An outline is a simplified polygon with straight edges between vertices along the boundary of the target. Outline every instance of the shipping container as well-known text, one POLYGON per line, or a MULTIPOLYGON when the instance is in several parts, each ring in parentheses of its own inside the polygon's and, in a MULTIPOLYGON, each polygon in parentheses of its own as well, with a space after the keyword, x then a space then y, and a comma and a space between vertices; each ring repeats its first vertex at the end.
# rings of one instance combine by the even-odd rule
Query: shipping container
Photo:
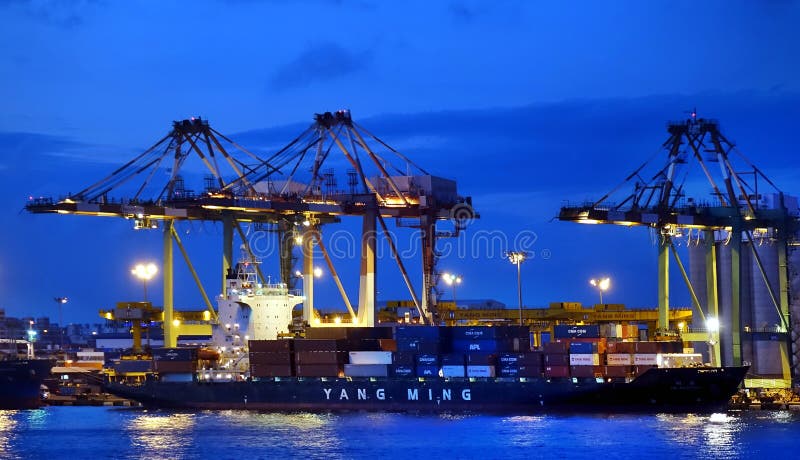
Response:
POLYGON ((394 332, 394 338, 398 340, 398 342, 402 339, 418 339, 439 340, 440 336, 440 328, 437 326, 396 326, 394 332))
POLYGON ((385 365, 392 364, 392 353, 388 351, 351 351, 349 354, 349 363, 355 365, 385 365))
POLYGON ((440 356, 440 361, 443 366, 465 366, 465 354, 444 354, 440 356))
POLYGON ((644 365, 645 366, 657 366, 658 362, 657 361, 657 354, 653 354, 649 353, 646 354, 642 353, 634 354, 634 365, 640 366, 644 365))
POLYGON ((466 355, 466 361, 467 365, 489 365, 494 366, 497 362, 497 355, 490 353, 470 353, 466 355))
POLYGON ((197 359, 197 348, 153 348, 152 351, 153 361, 191 361, 197 359))
POLYGON ((505 339, 512 339, 516 338, 529 340, 530 329, 525 326, 467 326, 463 327, 456 327, 451 329, 451 338, 454 340, 482 340, 505 339))
POLYGON ((598 348, 596 342, 571 342, 569 346, 569 354, 589 354, 598 353, 598 348))
POLYGON ((606 365, 604 369, 603 373, 605 377, 612 378, 624 378, 631 374, 632 370, 630 365, 606 365))
POLYGON ((350 377, 388 377, 388 364, 344 364, 344 375, 350 377))
POLYGON ((196 361, 167 361, 163 360, 161 361, 154 361, 154 370, 160 374, 167 373, 191 373, 197 370, 196 361))
POLYGON ((524 359, 525 354, 519 353, 500 353, 498 356, 498 364, 503 365, 509 363, 514 363, 514 364, 518 363, 522 359, 524 359))
POLYGON ((399 365, 413 366, 416 362, 416 356, 414 353, 406 352, 393 352, 392 355, 392 363, 399 365))
POLYGON ((443 348, 442 344, 438 340, 434 340, 415 338, 407 339, 409 338, 398 338, 396 341, 397 351, 402 352, 407 352, 429 354, 437 354, 441 352, 443 348))
POLYGON ((350 340, 355 339, 381 339, 393 337, 393 331, 392 327, 376 327, 372 328, 360 327, 312 327, 306 329, 306 338, 311 339, 346 339, 350 340))
POLYGON ((336 364, 298 364, 295 369, 297 377, 338 377, 342 371, 342 365, 336 364))
POLYGON ((521 357, 519 361, 519 365, 534 366, 541 367, 543 363, 543 353, 536 351, 529 352, 520 354, 521 357))
POLYGON ((413 364, 409 365, 394 364, 389 367, 389 375, 397 377, 416 377, 415 368, 413 364))
POLYGON ((545 366, 569 366, 570 360, 569 354, 563 353, 545 353, 543 356, 543 362, 545 366))
POLYGON ((570 367, 567 365, 563 365, 561 366, 545 366, 544 371, 544 375, 549 378, 552 377, 570 377, 570 367))
POLYGON ((629 366, 633 365, 633 355, 626 353, 608 353, 606 356, 606 363, 610 366, 629 366))
POLYGON ((589 378, 602 377, 603 371, 603 366, 579 365, 574 366, 570 366, 570 374, 572 377, 583 378, 589 378))
POLYGON ((378 339, 380 349, 384 351, 393 351, 391 352, 397 351, 397 343, 395 339, 378 339))
POLYGON ((465 377, 465 365, 442 365, 442 377, 449 378, 461 377, 465 377))
POLYGON ((309 351, 332 351, 347 350, 346 341, 342 339, 295 339, 294 349, 298 352, 309 351))
POLYGON ((635 353, 640 354, 654 354, 659 353, 660 349, 659 342, 635 342, 635 353))
POLYGON ((491 353, 502 352, 509 352, 518 351, 514 349, 515 345, 513 339, 505 338, 499 339, 476 340, 468 339, 454 339, 451 344, 453 352, 461 352, 465 353, 474 352, 487 352, 491 353))
POLYGON ((553 327, 553 333, 555 338, 563 338, 584 337, 599 338, 600 336, 599 325, 583 325, 579 326, 575 325, 557 325, 553 327))
POLYGON ((438 366, 439 362, 439 355, 433 354, 421 354, 416 356, 416 361, 418 364, 429 365, 434 365, 438 366))
POLYGON ((250 373, 251 377, 263 378, 272 377, 289 377, 293 375, 293 366, 289 365, 263 364, 256 364, 250 363, 250 373))
POLYGON ((466 371, 467 377, 496 377, 496 371, 495 366, 491 365, 466 365, 466 371))
POLYGON ((252 340, 248 341, 248 348, 250 352, 289 352, 293 351, 294 339, 279 339, 277 340, 252 340))
POLYGON ((546 342, 543 347, 543 352, 546 354, 564 354, 568 353, 568 344, 563 342, 546 342))
POLYGON ((300 365, 329 364, 344 364, 347 360, 347 352, 331 351, 300 351, 295 353, 295 364, 300 365))
POLYGON ((600 355, 595 353, 596 354, 573 354, 569 355, 569 362, 571 366, 600 366, 600 355))
POLYGON ((416 367, 416 373, 418 377, 439 377, 439 366, 434 364, 418 364, 416 367))
POLYGON ((635 353, 635 342, 608 342, 607 347, 607 353, 627 354, 631 354, 635 353))
POLYGON ((294 354, 290 352, 255 352, 251 351, 248 355, 249 361, 252 365, 253 363, 264 364, 276 364, 280 365, 293 363, 294 358, 294 354))
POLYGON ((658 363, 659 367, 667 368, 688 367, 700 367, 703 363, 702 354, 665 353, 658 355, 658 363))

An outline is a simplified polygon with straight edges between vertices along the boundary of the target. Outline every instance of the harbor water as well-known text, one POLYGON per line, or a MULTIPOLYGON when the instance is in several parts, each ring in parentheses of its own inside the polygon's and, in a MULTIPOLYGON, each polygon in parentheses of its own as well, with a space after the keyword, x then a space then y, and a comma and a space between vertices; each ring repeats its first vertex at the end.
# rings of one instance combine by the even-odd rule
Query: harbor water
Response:
POLYGON ((626 458, 795 458, 800 449, 800 415, 789 411, 752 411, 707 415, 554 415, 528 416, 448 415, 444 416, 372 413, 323 414, 275 414, 239 411, 209 411, 183 412, 114 407, 47 407, 39 410, 0 411, 0 459, 227 459, 317 458, 322 459, 375 458, 475 458, 484 459, 505 458, 626 458))

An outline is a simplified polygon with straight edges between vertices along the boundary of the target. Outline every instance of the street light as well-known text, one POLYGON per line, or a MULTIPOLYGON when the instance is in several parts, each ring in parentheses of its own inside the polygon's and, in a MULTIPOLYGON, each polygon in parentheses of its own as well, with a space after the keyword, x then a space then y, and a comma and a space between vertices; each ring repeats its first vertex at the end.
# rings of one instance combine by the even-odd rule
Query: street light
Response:
POLYGON ((68 302, 68 297, 57 297, 53 300, 58 304, 59 312, 59 333, 60 349, 64 350, 63 349, 63 325, 62 310, 62 306, 68 302))
POLYGON ((158 269, 154 263, 150 263, 146 264, 137 264, 130 272, 143 282, 144 294, 144 301, 147 302, 147 291, 146 286, 148 281, 152 279, 158 271, 158 269))
POLYGON ((715 366, 716 358, 716 351, 717 335, 719 331, 720 327, 719 319, 715 317, 708 317, 706 320, 706 327, 709 335, 708 338, 709 348, 710 362, 712 366, 715 366))
MULTIPOLYGON (((323 274, 323 270, 319 267, 314 267, 312 271, 313 277, 316 278, 320 278, 323 274)), ((300 279, 304 278, 304 274, 299 270, 295 270, 295 276, 300 279)))
POLYGON ((443 273, 443 279, 445 283, 452 287, 453 291, 453 299, 454 307, 456 304, 456 289, 457 285, 461 283, 462 279, 460 275, 449 273, 443 273))
POLYGON ((521 271, 520 264, 527 259, 527 253, 522 251, 511 251, 506 253, 505 252, 505 257, 513 264, 517 265, 518 290, 519 312, 519 323, 521 327, 523 325, 522 308, 522 298, 521 275, 521 271))
POLYGON ((600 304, 603 304, 603 292, 606 291, 610 288, 610 278, 606 277, 601 279, 590 279, 589 282, 591 285, 597 288, 599 293, 600 299, 600 304))

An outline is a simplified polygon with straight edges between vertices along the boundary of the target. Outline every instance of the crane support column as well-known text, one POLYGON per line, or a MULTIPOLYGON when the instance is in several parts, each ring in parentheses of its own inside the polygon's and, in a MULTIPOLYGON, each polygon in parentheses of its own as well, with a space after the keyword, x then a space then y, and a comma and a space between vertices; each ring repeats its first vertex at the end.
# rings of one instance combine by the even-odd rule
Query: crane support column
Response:
POLYGON ((660 241, 658 249, 658 315, 657 330, 666 331, 669 329, 669 261, 671 238, 667 235, 662 235, 660 241))
POLYGON ((173 288, 174 284, 173 273, 174 269, 173 234, 174 221, 170 219, 165 219, 163 233, 163 319, 164 341, 164 346, 173 348, 177 346, 177 331, 173 324, 174 312, 174 293, 173 288))
POLYGON ((232 214, 228 212, 224 212, 222 215, 223 237, 223 244, 222 251, 223 255, 222 262, 222 295, 227 296, 226 288, 227 284, 226 280, 229 270, 232 266, 233 262, 233 243, 234 221, 232 214))
POLYGON ((731 272, 729 276, 731 277, 731 310, 730 314, 731 322, 730 327, 731 329, 732 365, 737 366, 742 366, 741 327, 741 262, 742 232, 740 227, 736 226, 732 230, 731 238, 729 243, 731 248, 731 262, 730 266, 731 272))
POLYGON ((428 324, 436 325, 436 299, 434 291, 435 281, 435 246, 436 242, 435 227, 435 222, 434 218, 427 214, 423 214, 420 218, 421 238, 422 264, 423 283, 422 286, 422 309, 426 316, 425 323, 428 324))
MULTIPOLYGON (((717 283, 717 264, 714 230, 706 230, 704 233, 706 278, 707 312, 709 317, 719 318, 718 284, 717 283)), ((710 347, 710 352, 714 352, 713 363, 721 363, 721 346, 710 347)), ((716 338, 716 342, 719 343, 719 338, 716 338)))
POLYGON ((358 312, 358 321, 360 326, 369 327, 374 327, 376 321, 375 314, 376 298, 375 288, 376 284, 375 280, 376 276, 375 270, 376 262, 376 242, 377 234, 376 230, 377 210, 377 204, 373 198, 370 202, 363 218, 363 222, 361 240, 361 257, 358 312))
POLYGON ((302 252, 302 266, 303 294, 305 298, 303 304, 303 320, 308 324, 313 326, 314 298, 314 268, 313 264, 314 248, 314 243, 315 239, 313 226, 306 226, 303 231, 302 252))
POLYGON ((782 324, 786 325, 786 333, 787 339, 780 344, 781 360, 783 379, 790 382, 794 375, 791 359, 793 355, 792 344, 792 325, 790 316, 789 295, 789 278, 788 255, 788 244, 785 230, 779 235, 778 248, 778 265, 779 297, 780 313, 782 317, 782 324))

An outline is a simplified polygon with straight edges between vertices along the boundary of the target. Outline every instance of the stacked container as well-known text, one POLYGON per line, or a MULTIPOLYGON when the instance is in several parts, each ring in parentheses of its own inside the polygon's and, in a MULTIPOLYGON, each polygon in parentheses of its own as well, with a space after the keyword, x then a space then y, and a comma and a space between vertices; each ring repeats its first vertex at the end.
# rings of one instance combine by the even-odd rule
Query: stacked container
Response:
POLYGON ((248 345, 249 351, 250 375, 253 377, 286 377, 294 375, 294 340, 286 339, 279 339, 275 340, 251 340, 248 345))
POLYGON ((343 367, 347 360, 347 341, 343 339, 305 339, 295 341, 295 353, 296 375, 299 377, 323 377, 338 376, 343 373, 343 367))
POLYGON ((160 374, 192 374, 197 370, 197 348, 154 348, 152 352, 154 364, 154 370, 160 374))

